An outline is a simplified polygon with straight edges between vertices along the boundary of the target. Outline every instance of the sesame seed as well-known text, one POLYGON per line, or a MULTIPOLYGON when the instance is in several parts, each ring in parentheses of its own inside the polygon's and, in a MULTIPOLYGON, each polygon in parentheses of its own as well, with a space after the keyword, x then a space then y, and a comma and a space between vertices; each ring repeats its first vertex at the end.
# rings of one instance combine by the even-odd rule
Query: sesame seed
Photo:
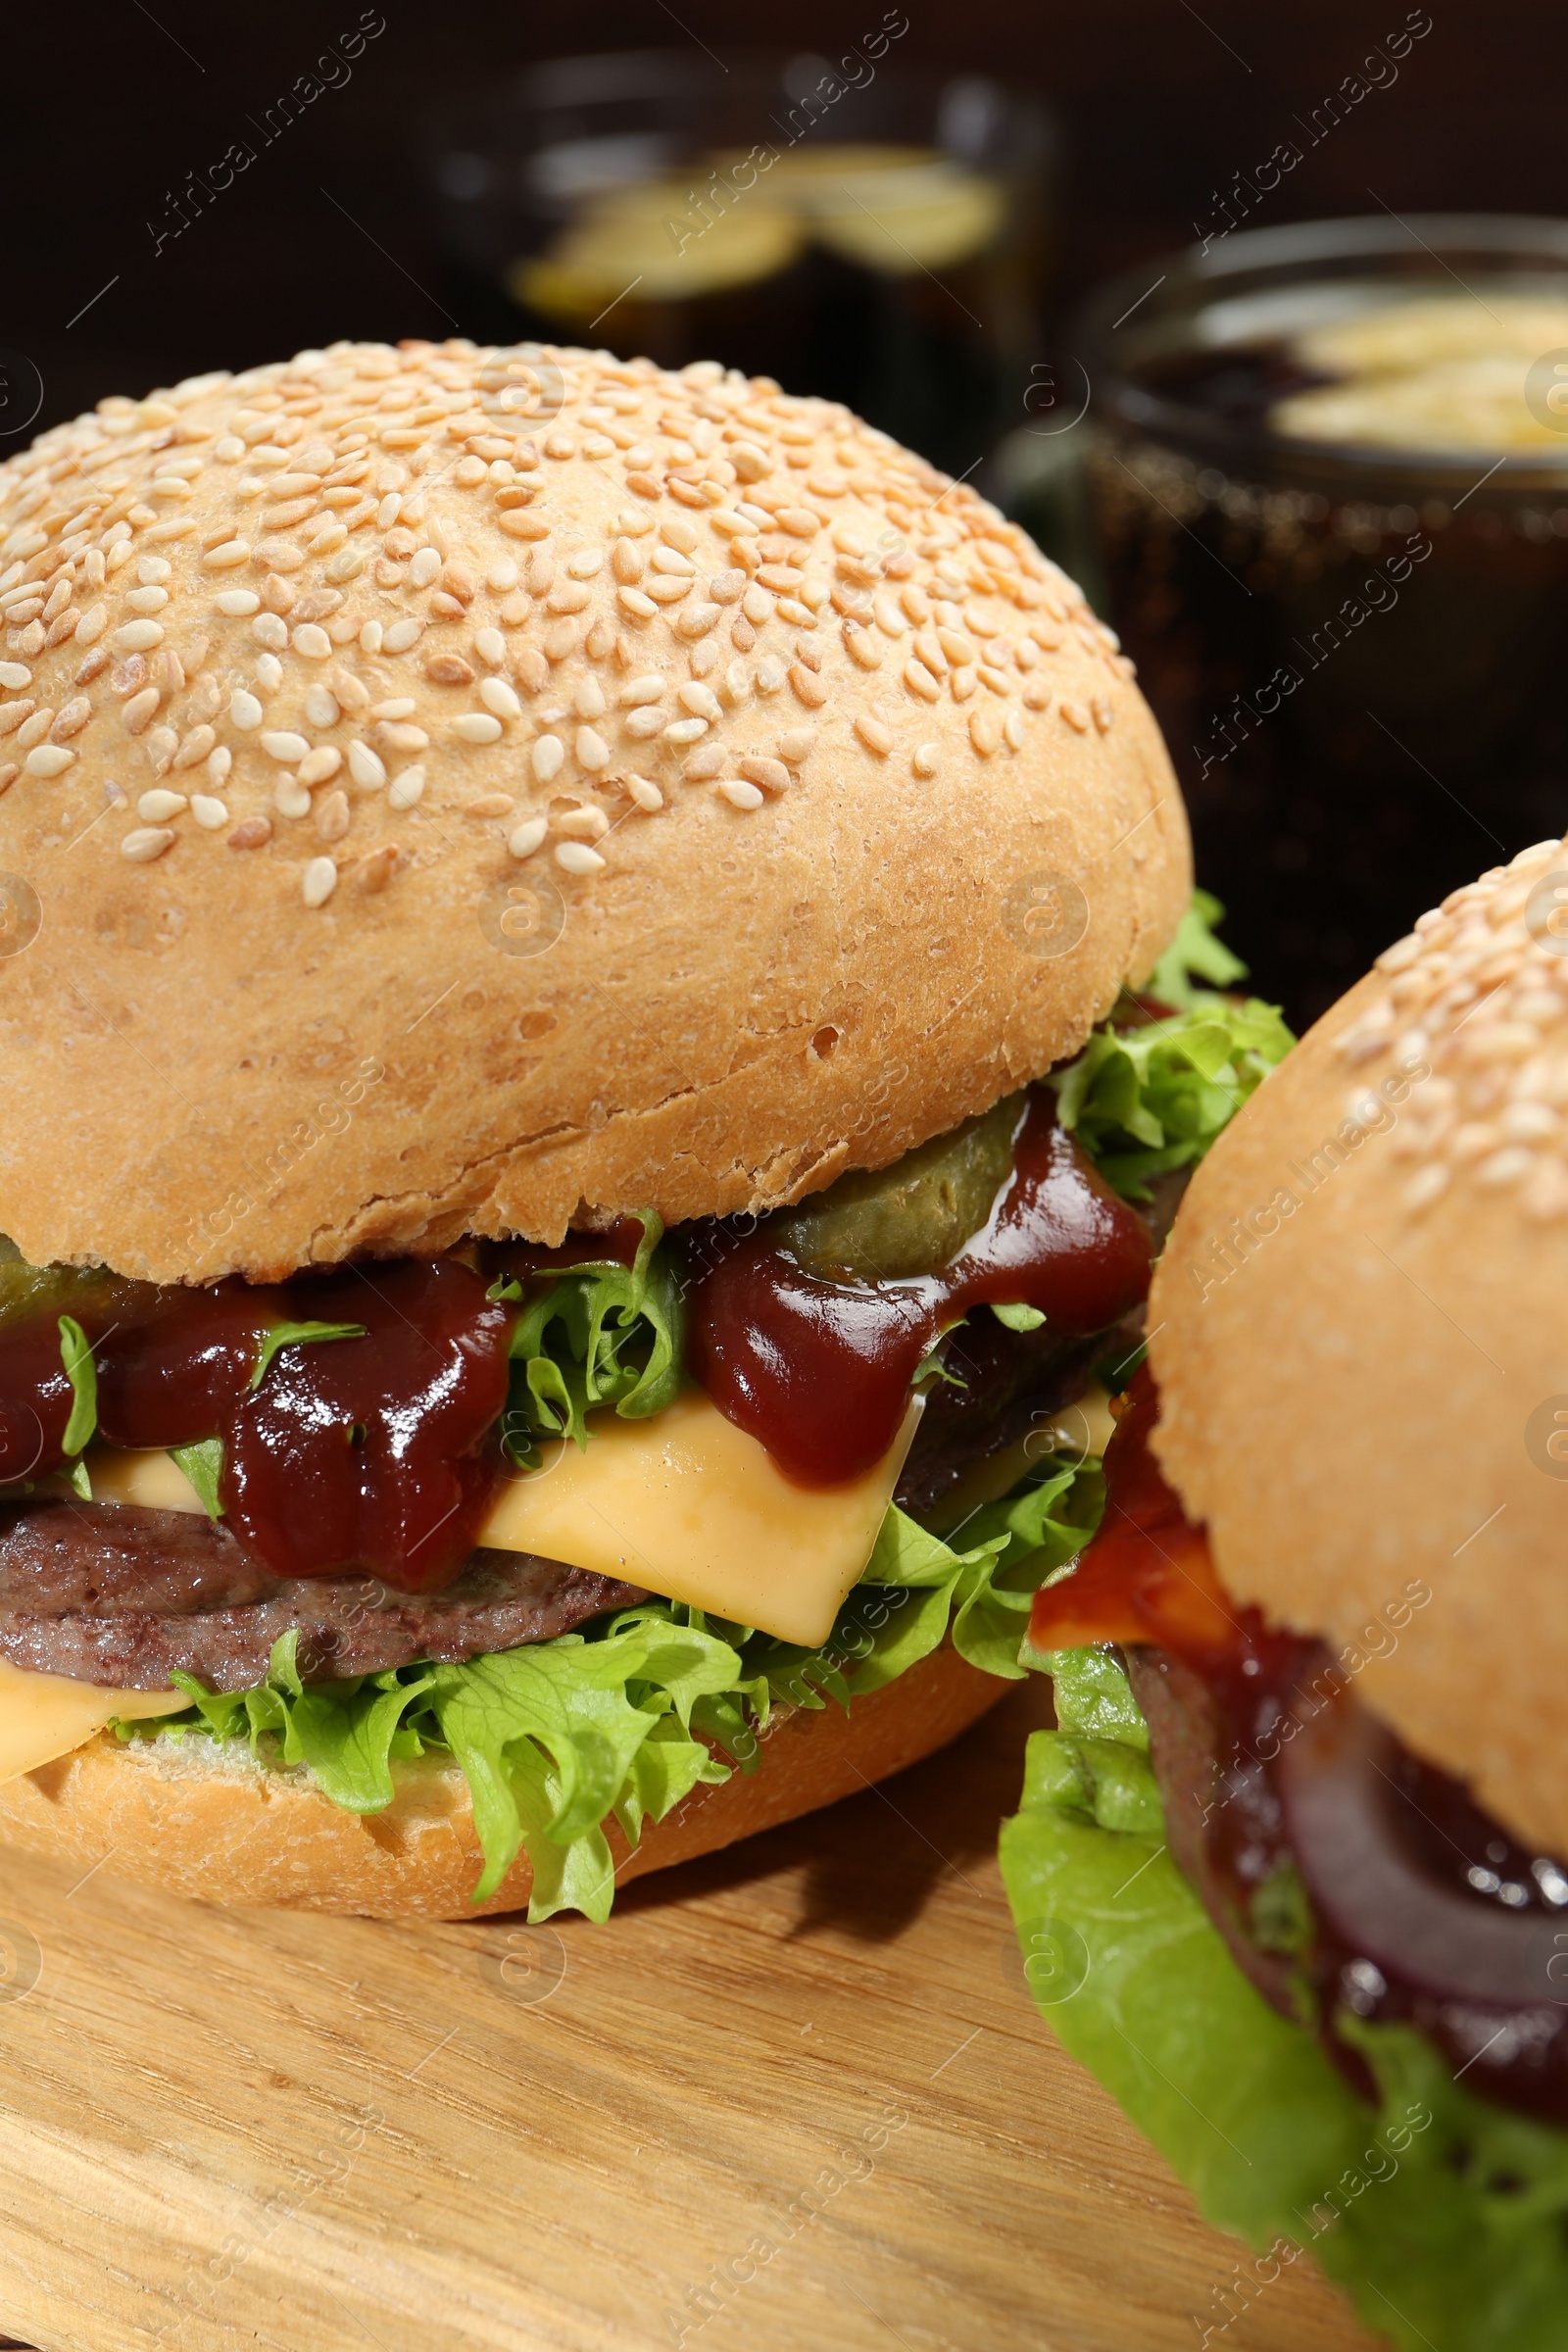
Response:
POLYGON ((887 757, 891 752, 894 740, 892 731, 880 717, 870 712, 859 713, 855 722, 855 731, 862 743, 879 757, 887 757))
POLYGON ((347 755, 350 774, 355 783, 367 789, 377 789, 385 784, 387 772, 384 763, 376 753, 360 738, 349 743, 347 755))
POLYGON ((294 732, 283 730, 268 730, 261 735, 262 747, 272 760, 284 763, 293 764, 304 760, 311 749, 308 739, 294 732))
POLYGON ((544 842, 548 829, 548 820, 541 815, 524 820, 510 833, 508 840, 509 853, 515 858, 522 859, 534 854, 544 842))
POLYGON ((462 741, 477 744, 489 744, 499 739, 503 731, 501 719, 489 712, 461 714, 454 722, 454 732, 462 741))
POLYGON ((537 782, 548 784, 559 774, 565 757, 564 746, 561 739, 553 734, 545 734, 538 738, 532 746, 531 764, 537 782))
POLYGON ((917 746, 911 758, 911 765, 914 773, 925 780, 937 775, 940 765, 940 748, 935 742, 926 742, 917 746))
POLYGON ((162 643, 165 633, 163 626, 150 618, 139 618, 116 630, 111 641, 118 651, 128 653, 148 651, 162 643))
POLYGON ((292 635, 292 644, 295 651, 307 660, 319 661, 330 659, 334 649, 326 630, 318 624, 306 622, 295 628, 292 635))
POLYGON ((364 623, 359 633, 359 642, 363 650, 372 658, 381 652, 383 644, 383 624, 376 619, 364 623))
POLYGON ((31 672, 25 665, 16 662, 0 662, 0 686, 12 691, 23 689, 31 682, 31 672))
POLYGON ((506 643, 501 631, 493 627, 484 627, 477 632, 474 641, 474 648, 480 659, 494 669, 500 667, 506 660, 506 643))
POLYGON ((486 709, 498 718, 513 721, 519 720, 523 715, 521 703, 514 689, 499 677, 489 677, 479 683, 479 696, 486 709))
POLYGON ((88 698, 81 696, 71 699, 61 710, 48 730, 50 739, 56 742, 67 741, 82 730, 92 716, 92 705, 88 698))
POLYGON ((138 863, 152 862, 165 854, 173 844, 176 837, 172 829, 165 827, 145 827, 135 829, 123 836, 121 843, 121 854, 130 861, 138 863))
POLYGON ((623 779, 626 792, 639 808, 649 814, 655 812, 663 808, 663 797, 657 785, 650 780, 633 773, 628 773, 623 779))
POLYGON ((603 856, 583 842, 567 840, 559 843, 554 853, 556 861, 564 871, 580 876, 588 876, 603 870, 607 862, 603 856))
POLYGON ((323 906, 335 889, 338 878, 338 870, 333 858, 324 855, 312 858, 306 865, 302 879, 302 894, 306 906, 313 909, 323 906))
POLYGON ((173 760, 173 765, 179 769, 185 769, 204 761, 215 748, 216 736, 214 728, 207 723, 192 728, 179 746, 173 760))
POLYGON ((312 807, 310 792, 292 775, 285 775, 278 778, 273 788, 272 805, 282 816, 297 820, 309 814, 312 807))
POLYGON ((402 810, 414 807, 422 796, 425 786, 425 771, 421 765, 412 765, 403 770, 391 781, 387 795, 389 806, 395 809, 402 810))
POLYGON ((301 762, 298 771, 298 780, 303 787, 314 787, 327 780, 341 768, 343 754, 334 746, 318 746, 309 751, 301 762))
POLYGON ((396 622, 384 632, 383 644, 386 651, 394 654, 407 651, 416 643, 421 632, 422 624, 417 618, 411 617, 396 622))
POLYGON ((264 815, 256 815, 241 821, 227 837, 227 845, 231 850, 242 851, 263 847, 272 836, 272 826, 270 818, 264 815))
POLYGON ((610 821, 604 810, 596 807, 584 807, 564 811, 556 818, 557 831, 565 836, 590 840, 602 839, 610 830, 610 821))
MULTIPOLYGON (((598 772, 608 765, 612 755, 602 736, 592 727, 584 725, 577 728, 573 747, 578 763, 590 772, 598 772)), ((537 770, 537 750, 535 765, 537 770)))
POLYGON ((229 814, 225 802, 210 794, 192 794, 190 802, 191 812, 197 824, 205 830, 218 830, 227 823, 229 814))
POLYGON ((142 794, 137 801, 137 813, 147 824, 163 824, 186 808, 187 795, 164 788, 155 788, 142 794))
POLYGON ((782 760, 760 755, 748 755, 738 761, 741 776, 749 782, 766 792, 777 794, 789 790, 793 780, 788 767, 782 760))
POLYGON ((76 756, 73 751, 57 745, 40 744, 28 752, 24 764, 26 773, 48 780, 55 778, 74 762, 76 756))
POLYGON ((764 794, 754 783, 735 779, 723 779, 715 786, 716 792, 738 809, 753 810, 762 806, 764 794))
POLYGON ((351 811, 346 794, 340 788, 325 797, 317 808, 315 820, 318 835, 323 841, 334 842, 344 837, 350 829, 351 811))
POLYGON ((259 611, 260 599, 254 590, 232 589, 221 592, 213 599, 217 610, 226 615, 236 617, 249 616, 259 611))

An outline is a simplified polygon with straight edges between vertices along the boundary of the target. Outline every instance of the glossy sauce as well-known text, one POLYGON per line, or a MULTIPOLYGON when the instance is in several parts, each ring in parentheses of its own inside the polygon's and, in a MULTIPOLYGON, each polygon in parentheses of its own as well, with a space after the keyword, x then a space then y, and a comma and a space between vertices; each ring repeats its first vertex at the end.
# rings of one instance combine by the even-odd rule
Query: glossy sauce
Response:
MULTIPOLYGON (((1029 1639, 1041 1651, 1106 1642, 1165 1653, 1198 1677, 1213 1705, 1218 1737, 1200 1836, 1206 1884, 1198 1888, 1254 1984, 1288 2015, 1296 2014, 1291 1970, 1247 1951, 1253 1895, 1284 1862, 1294 1862, 1279 1762, 1299 1727, 1331 1708, 1356 1707, 1349 1680, 1320 1642, 1271 1630, 1257 1610, 1233 1603, 1220 1585, 1204 1535, 1189 1523, 1148 1446, 1158 1417, 1158 1395, 1147 1365, 1140 1370, 1105 1458, 1107 1496, 1102 1526, 1074 1574, 1035 1595, 1029 1639)), ((1309 1985, 1322 2040, 1361 2093, 1373 2092, 1364 2060, 1333 2032, 1341 2008, 1378 2021, 1410 2021, 1437 2043, 1474 2091, 1553 2123, 1568 2124, 1568 2012, 1552 2001, 1483 2003, 1441 1987, 1442 1953, 1409 1951, 1400 1968, 1374 1968, 1329 1924, 1333 1883, 1318 1890, 1311 1942, 1293 1981, 1309 1985)), ((1477 1806, 1462 1784, 1392 1741, 1378 1796, 1390 1836, 1421 1871, 1463 1902, 1520 1914, 1551 1909, 1544 1889, 1568 1889, 1568 1878, 1551 1859, 1529 1852, 1477 1806)), ((1175 1789, 1166 1802, 1194 1801, 1175 1789)))
MULTIPOLYGON (((404 1592, 432 1592, 449 1583, 473 1547, 500 1472, 489 1437, 507 1402, 511 1310, 487 1301, 485 1278, 455 1257, 400 1260, 284 1285, 253 1287, 232 1280, 202 1291, 113 1284, 100 1303, 78 1298, 72 1306, 94 1348, 98 1379, 98 1434, 112 1446, 174 1447, 218 1436, 224 1448, 219 1494, 230 1529, 276 1576, 310 1578, 368 1571, 404 1592), (282 1322, 361 1323, 366 1336, 286 1346, 275 1353, 258 1390, 250 1386, 266 1331, 282 1322)), ((43 1428, 43 1449, 29 1466, 21 1459, 30 1424, 15 1411, 16 1441, 0 1443, 0 1480, 58 1470, 72 1391, 60 1365, 58 1318, 48 1313, 0 1331, 0 1397, 27 1397, 43 1428)))
POLYGON ((1148 1295, 1152 1248, 1145 1222, 1105 1183, 1071 1135, 1058 1126, 1053 1095, 1033 1092, 1020 1117, 1012 1173, 986 1226, 940 1274, 876 1285, 830 1282, 808 1274, 770 1244, 766 1224, 748 1236, 721 1225, 685 1244, 694 1287, 687 1361, 721 1412, 763 1444, 788 1477, 807 1487, 833 1487, 860 1477, 890 1449, 903 1419, 914 1371, 939 1335, 977 1304, 1018 1302, 1038 1307, 1060 1335, 1083 1338, 1109 1328, 1148 1295))

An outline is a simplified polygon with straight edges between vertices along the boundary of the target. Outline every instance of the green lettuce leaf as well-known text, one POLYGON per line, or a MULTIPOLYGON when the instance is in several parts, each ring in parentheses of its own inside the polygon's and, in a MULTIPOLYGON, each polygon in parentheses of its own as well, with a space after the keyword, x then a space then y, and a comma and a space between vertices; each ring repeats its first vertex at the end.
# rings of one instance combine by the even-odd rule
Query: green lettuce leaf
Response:
POLYGON ((392 1802, 396 1764, 433 1750, 454 1757, 467 1778, 484 1864, 474 1899, 491 1894, 523 1847, 533 1863, 532 1918, 573 1906, 600 1920, 611 1910, 614 1877, 604 1825, 612 1814, 632 1843, 702 1783, 757 1770, 777 1707, 849 1705, 906 1672, 948 1638, 970 1662, 1006 1679, 1020 1677, 1019 1651, 1033 1591, 1080 1550, 1100 1511, 1102 1489, 1097 1462, 1079 1466, 1044 1465, 1039 1482, 974 1515, 966 1548, 956 1550, 891 1507, 871 1561, 821 1647, 807 1649, 655 1599, 552 1641, 457 1664, 429 1663, 315 1685, 301 1681, 294 1633, 275 1644, 265 1681, 242 1693, 213 1693, 183 1671, 172 1678, 190 1704, 178 1714, 116 1727, 122 1739, 204 1733, 220 1741, 243 1739, 271 1761, 308 1767, 333 1803, 368 1814, 392 1802))
POLYGON ((1474 2098, 1413 2029, 1344 2021, 1377 2082, 1376 2102, 1359 2099, 1308 2031, 1278 2016, 1250 1986, 1165 1849, 1159 1797, 1147 1758, 1147 1733, 1121 1671, 1103 1650, 1054 1653, 1058 1729, 1030 1739, 1021 1810, 1002 1832, 1002 1869, 1037 2001, 1066 2048, 1094 2073, 1191 2187, 1208 2220, 1244 2238, 1258 2258, 1194 2318, 1204 2344, 1305 2250, 1351 2294, 1366 2323, 1409 2352, 1558 2352, 1568 2304, 1568 2135, 1474 2098))
POLYGON ((1224 919, 1224 907, 1212 894, 1200 887, 1195 888, 1174 939, 1151 974, 1147 994, 1176 1009, 1193 1009, 1205 989, 1226 992, 1247 976, 1247 966, 1215 934, 1215 926, 1224 919))
POLYGON ((1113 1187, 1131 1200, 1146 1199, 1151 1178, 1198 1162, 1250 1094, 1295 1042, 1278 1009, 1256 999, 1242 1000, 1217 991, 1243 975, 1244 968, 1208 927, 1223 911, 1209 894, 1199 890, 1149 988, 1149 994, 1176 1008, 1170 1015, 1120 1035, 1109 1024, 1093 1034, 1080 1056, 1046 1080, 1056 1092, 1061 1124, 1074 1131, 1113 1187), (1194 974, 1218 986, 1198 986, 1194 974))
POLYGON ((97 1409, 96 1369, 92 1349, 81 1325, 70 1314, 58 1317, 61 1362, 73 1389, 73 1404, 61 1444, 67 1455, 79 1455, 96 1429, 97 1409))
POLYGON ((281 1322, 267 1329, 248 1386, 254 1392, 260 1388, 274 1357, 284 1348, 313 1343, 364 1337, 367 1326, 356 1322, 329 1323, 320 1321, 281 1322))
POLYGON ((522 1466, 538 1466, 538 1440, 568 1435, 580 1447, 587 1444, 586 1414, 597 1406, 612 1405, 622 1418, 647 1418, 672 1401, 684 1382, 685 1298, 677 1264, 662 1243, 662 1223, 652 1211, 642 1212, 643 1238, 630 1269, 614 1260, 593 1261, 558 1270, 543 1268, 523 1281, 503 1279, 492 1288, 491 1298, 524 1301, 512 1339, 513 1382, 504 1428, 507 1450, 522 1466))
POLYGON ((171 1455, 184 1473, 196 1492, 209 1517, 215 1520, 224 1515, 219 1494, 219 1481, 221 1473, 223 1448, 221 1439, 212 1438, 188 1446, 169 1448, 171 1455))

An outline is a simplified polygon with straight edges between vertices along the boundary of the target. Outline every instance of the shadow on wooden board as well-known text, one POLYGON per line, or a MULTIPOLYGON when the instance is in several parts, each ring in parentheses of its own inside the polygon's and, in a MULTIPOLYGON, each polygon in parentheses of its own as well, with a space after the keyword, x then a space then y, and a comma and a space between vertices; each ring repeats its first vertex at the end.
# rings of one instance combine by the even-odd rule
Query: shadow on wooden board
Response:
MULTIPOLYGON (((1028 1684, 943 1754, 826 1812, 628 1888, 610 1926, 505 1919, 403 1926, 176 1903, 112 1878, 9 1858, 0 1877, 2 1924, 35 1939, 37 1983, 0 2009, 0 2131, 7 2155, 0 2239, 0 2328, 49 2352, 1187 2352, 1240 2250, 1204 2227, 1157 2158, 1062 2049, 1027 2000, 994 1856, 997 1823, 1015 1803, 1024 1739, 1048 1702, 1028 1684)), ((1369 2352, 1339 2299, 1301 2263, 1256 2299, 1228 2338, 1240 2352, 1369 2352)))

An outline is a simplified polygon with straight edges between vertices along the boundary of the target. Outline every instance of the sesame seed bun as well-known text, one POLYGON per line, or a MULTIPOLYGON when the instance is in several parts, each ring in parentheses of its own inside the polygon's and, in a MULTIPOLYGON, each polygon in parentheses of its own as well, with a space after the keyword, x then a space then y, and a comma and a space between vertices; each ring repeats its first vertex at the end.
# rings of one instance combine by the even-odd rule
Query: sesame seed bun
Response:
MULTIPOLYGON (((0 1840, 85 1867, 98 1865, 185 1896, 230 1905, 267 1905, 386 1918, 467 1918, 525 1907, 533 1874, 524 1852, 492 1897, 476 1905, 470 1898, 482 1866, 466 1783, 458 1768, 430 1757, 393 1766, 397 1794, 384 1812, 359 1816, 332 1805, 305 1772, 258 1765, 243 1744, 220 1748, 205 1738, 123 1745, 104 1733, 73 1754, 0 1787, 0 1840)), ((632 1850, 612 1819, 605 1825, 619 1882, 707 1853, 857 1792, 944 1746, 1004 1695, 1009 1687, 944 1646, 885 1689, 842 1708, 783 1710, 763 1740, 758 1772, 696 1789, 663 1823, 650 1825, 632 1850)))
POLYGON ((1487 1811, 1538 1849, 1568 1853, 1568 1788, 1560 1730, 1568 1646, 1568 964, 1555 924, 1568 901, 1568 844, 1548 843, 1452 895, 1316 1025, 1227 1129, 1197 1174, 1152 1285, 1151 1353, 1163 1403, 1154 1448, 1192 1517, 1207 1524, 1220 1578, 1234 1597, 1341 1649, 1359 1695, 1415 1751, 1467 1782, 1487 1811))
POLYGON ((1127 665, 1075 588, 993 509, 838 408, 701 364, 674 374, 600 352, 352 344, 100 407, 0 466, 0 1225, 32 1260, 92 1259, 159 1281, 276 1277, 306 1263, 447 1246, 466 1232, 541 1238, 652 1204, 667 1221, 787 1202, 850 1167, 882 1165, 1066 1056, 1169 940, 1190 888, 1187 825, 1165 754, 1127 665))

